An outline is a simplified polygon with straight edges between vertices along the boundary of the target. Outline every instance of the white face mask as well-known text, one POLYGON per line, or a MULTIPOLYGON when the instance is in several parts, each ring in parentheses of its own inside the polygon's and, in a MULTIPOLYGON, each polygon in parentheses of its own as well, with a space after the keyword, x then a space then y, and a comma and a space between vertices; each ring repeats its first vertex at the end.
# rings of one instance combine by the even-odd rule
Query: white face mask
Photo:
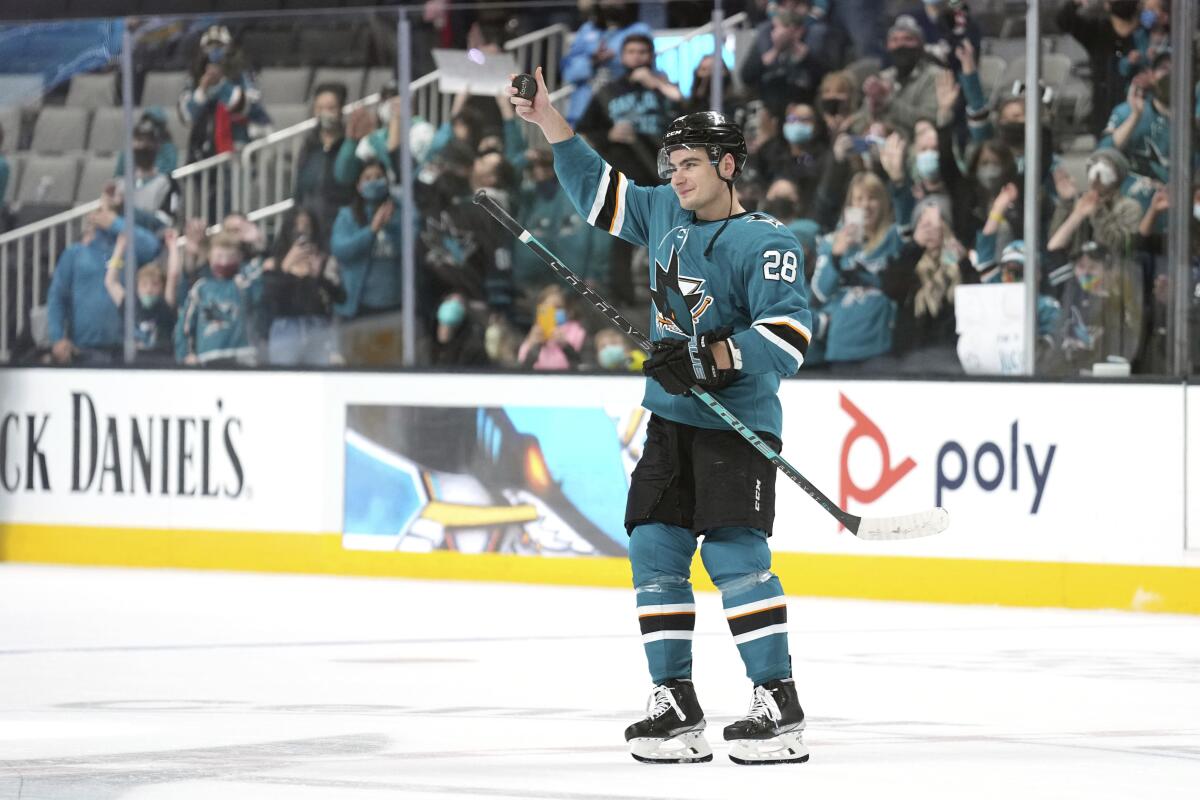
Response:
POLYGON ((392 113, 392 109, 390 100, 384 100, 380 102, 377 110, 377 114, 381 124, 385 126, 390 123, 392 113))
POLYGON ((1091 165, 1087 173, 1089 183, 1099 182, 1103 187, 1110 187, 1116 184, 1117 180, 1117 175, 1114 169, 1108 161, 1104 160, 1100 160, 1091 165))

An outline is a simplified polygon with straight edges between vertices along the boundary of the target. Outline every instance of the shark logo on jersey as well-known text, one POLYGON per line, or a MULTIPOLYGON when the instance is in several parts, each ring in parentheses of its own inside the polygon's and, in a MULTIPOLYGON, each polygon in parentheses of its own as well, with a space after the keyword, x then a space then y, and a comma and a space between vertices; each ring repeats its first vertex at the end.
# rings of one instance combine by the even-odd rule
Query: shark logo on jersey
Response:
POLYGON ((771 216, 760 212, 752 212, 747 219, 747 223, 758 222, 763 222, 768 224, 777 229, 785 227, 783 223, 771 216))
MULTIPOLYGON (((687 229, 678 229, 674 236, 680 241, 672 245, 665 265, 656 259, 656 266, 651 295, 657 312, 656 321, 660 332, 665 331, 688 337, 694 336, 698 321, 712 304, 712 297, 705 292, 706 280, 679 274, 679 257, 687 238, 687 229)), ((664 241, 672 235, 668 234, 664 241)))

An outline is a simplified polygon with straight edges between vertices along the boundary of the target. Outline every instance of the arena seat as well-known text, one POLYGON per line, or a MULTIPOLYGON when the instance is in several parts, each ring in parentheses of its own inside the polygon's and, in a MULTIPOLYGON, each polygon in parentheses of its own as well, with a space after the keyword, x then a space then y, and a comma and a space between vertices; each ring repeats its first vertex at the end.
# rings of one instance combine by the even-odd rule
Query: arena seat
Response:
POLYGON ((91 111, 85 108, 61 107, 46 107, 41 110, 34 126, 29 149, 39 153, 69 153, 85 149, 91 111))

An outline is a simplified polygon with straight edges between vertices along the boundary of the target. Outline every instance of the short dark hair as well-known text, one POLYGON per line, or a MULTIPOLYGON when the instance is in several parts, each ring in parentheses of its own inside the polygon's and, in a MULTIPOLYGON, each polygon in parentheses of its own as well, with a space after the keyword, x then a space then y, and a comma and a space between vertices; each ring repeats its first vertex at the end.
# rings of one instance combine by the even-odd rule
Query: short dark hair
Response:
POLYGON ((344 106, 346 102, 348 94, 348 90, 344 83, 336 82, 327 82, 317 85, 313 90, 311 98, 313 101, 320 95, 326 93, 332 93, 337 97, 339 106, 344 106))
POLYGON ((629 43, 641 43, 646 45, 650 50, 652 54, 655 53, 655 46, 652 38, 645 34, 637 33, 633 33, 628 35, 623 39, 621 47, 622 51, 629 43))

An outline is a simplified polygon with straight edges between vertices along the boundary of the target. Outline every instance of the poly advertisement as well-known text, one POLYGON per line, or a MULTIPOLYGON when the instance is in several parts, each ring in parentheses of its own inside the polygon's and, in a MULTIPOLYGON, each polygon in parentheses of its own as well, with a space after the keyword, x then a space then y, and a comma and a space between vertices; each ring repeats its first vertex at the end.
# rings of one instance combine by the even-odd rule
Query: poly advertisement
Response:
POLYGON ((901 542, 862 542, 841 530, 796 487, 781 481, 774 544, 777 549, 875 554, 1083 562, 1179 564, 1182 557, 1184 434, 1178 387, 1067 384, 792 381, 784 384, 785 456, 841 506, 858 515, 892 516, 944 505, 951 513, 951 529, 935 537, 901 542))
MULTIPOLYGON (((773 549, 787 551, 1087 562, 1177 564, 1183 555, 1183 423, 1177 387, 1159 386, 831 381, 796 380, 783 383, 784 456, 839 505, 860 516, 891 516, 943 506, 951 510, 951 530, 933 538, 900 542, 861 542, 845 531, 796 486, 780 476, 773 549)), ((558 378, 550 393, 535 394, 524 381, 498 385, 487 407, 350 406, 346 439, 345 544, 353 549, 449 550, 567 555, 620 553, 626 545, 621 519, 628 479, 644 437, 644 416, 629 402, 584 406, 548 405, 561 395, 606 397, 592 378, 587 391, 572 391, 573 378, 558 378), (541 396, 547 405, 531 406, 528 398, 541 396)))

